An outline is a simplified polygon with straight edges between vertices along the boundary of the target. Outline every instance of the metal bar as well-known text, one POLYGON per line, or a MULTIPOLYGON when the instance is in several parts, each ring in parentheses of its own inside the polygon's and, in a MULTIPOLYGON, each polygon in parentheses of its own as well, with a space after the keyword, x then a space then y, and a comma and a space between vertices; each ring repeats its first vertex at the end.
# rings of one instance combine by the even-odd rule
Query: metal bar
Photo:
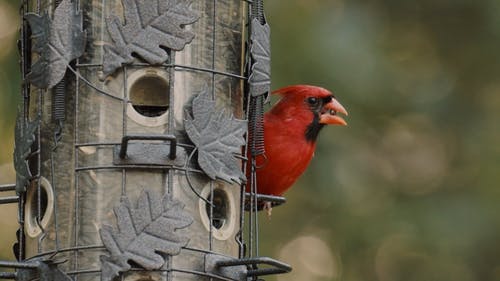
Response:
MULTIPOLYGON (((123 139, 127 134, 128 121, 127 114, 127 106, 130 102, 130 98, 128 86, 129 86, 127 82, 129 75, 128 67, 123 65, 123 74, 122 79, 123 91, 121 92, 122 96, 122 133, 123 139)), ((126 198, 127 194, 126 188, 127 184, 127 173, 125 169, 121 169, 122 178, 121 185, 121 196, 126 198)), ((124 281, 125 278, 122 274, 120 277, 120 281, 124 281)))
POLYGON ((209 186, 210 184, 210 203, 209 222, 209 250, 212 251, 213 249, 213 240, 214 220, 213 216, 214 202, 214 186, 213 181, 210 181, 209 186))
POLYGON ((236 78, 244 80, 248 79, 248 77, 237 74, 230 73, 228 72, 220 71, 212 69, 200 67, 191 66, 181 65, 174 65, 175 68, 198 71, 211 73, 229 77, 236 78))
POLYGON ((213 254, 218 256, 225 257, 229 259, 234 259, 234 256, 232 256, 225 254, 213 251, 203 249, 188 247, 186 246, 181 248, 184 249, 182 250, 189 251, 197 253, 208 254, 213 254))
POLYGON ((255 266, 259 264, 263 264, 275 267, 274 268, 270 268, 249 270, 247 273, 247 276, 259 276, 273 274, 278 274, 290 272, 293 268, 289 265, 280 261, 267 257, 256 257, 254 258, 246 258, 234 260, 221 260, 216 263, 216 267, 228 267, 246 265, 253 265, 255 266))
POLYGON ((26 239, 24 229, 25 223, 24 219, 25 209, 25 203, 26 193, 21 193, 18 208, 19 228, 19 232, 18 243, 19 241, 18 257, 17 255, 18 260, 24 260, 25 258, 25 241, 26 239))
POLYGON ((137 134, 139 135, 127 135, 122 138, 121 146, 119 154, 120 158, 125 158, 126 156, 127 151, 128 143, 130 140, 160 140, 169 141, 171 142, 170 149, 169 158, 173 160, 174 159, 176 158, 176 151, 177 141, 175 136, 173 135, 143 135, 137 134))
POLYGON ((0 261, 0 267, 15 268, 28 268, 35 269, 39 267, 39 262, 26 262, 8 261, 0 261))
POLYGON ((189 274, 206 277, 215 278, 215 280, 232 281, 239 281, 234 279, 233 279, 218 275, 210 273, 193 270, 181 269, 170 269, 172 270, 168 270, 168 272, 177 272, 182 273, 189 274))
POLYGON ((16 279, 17 275, 15 272, 0 272, 0 279, 16 279))
POLYGON ((109 146, 118 145, 121 143, 113 142, 90 142, 88 143, 77 143, 76 142, 75 147, 79 148, 79 147, 96 146, 109 146))
MULTIPOLYGON (((255 210, 251 210, 254 216, 255 229, 254 227, 255 234, 254 232, 255 238, 255 249, 254 247, 256 257, 259 257, 259 226, 258 219, 259 217, 257 211, 258 213, 258 199, 256 195, 258 194, 258 189, 257 174, 255 169, 254 172, 252 176, 254 177, 255 189, 254 191, 253 189, 254 195, 254 199, 253 197, 254 205, 255 210)), ((252 166, 256 165, 256 160, 254 157, 253 161, 252 166)))
MULTIPOLYGON (((209 250, 213 250, 213 235, 214 227, 213 223, 214 223, 213 217, 214 211, 214 190, 213 181, 210 181, 209 186, 210 184, 210 200, 209 225, 209 250)), ((215 63, 216 41, 216 12, 217 0, 212 0, 213 9, 212 14, 212 46, 211 67, 213 71, 215 68, 215 63)), ((212 70, 211 74, 212 94, 212 99, 216 100, 215 99, 215 91, 216 87, 215 74, 212 70)))
MULTIPOLYGON (((165 67, 165 69, 168 73, 168 81, 169 85, 168 94, 169 109, 168 114, 168 126, 166 132, 169 134, 174 134, 174 126, 175 122, 174 117, 174 110, 176 102, 175 97, 175 67, 165 67)), ((166 170, 167 176, 167 189, 166 191, 169 197, 173 197, 174 193, 174 182, 173 173, 171 169, 166 170)), ((175 64, 175 57, 176 51, 171 49, 170 56, 170 63, 175 64)), ((173 275, 171 272, 167 272, 165 277, 162 279, 169 281, 173 280, 173 275)), ((173 258, 168 258, 166 262, 167 268, 172 268, 173 262, 173 258)))
POLYGON ((131 169, 139 169, 143 168, 156 169, 172 169, 182 171, 186 171, 193 172, 201 174, 204 174, 204 172, 198 169, 179 167, 180 166, 164 165, 154 165, 156 166, 148 165, 116 165, 112 166, 91 166, 79 167, 74 170, 77 172, 91 170, 115 170, 124 168, 131 169))
POLYGON ((215 70, 215 65, 216 45, 216 12, 217 0, 213 0, 212 2, 213 8, 212 19, 213 17, 212 25, 212 72, 211 70, 212 78, 212 97, 215 101, 215 73, 213 70, 215 70))
POLYGON ((0 192, 9 191, 14 191, 16 186, 16 184, 2 184, 4 185, 0 185, 0 192))
POLYGON ((0 198, 0 205, 3 204, 5 204, 18 203, 19 197, 17 196, 8 196, 0 198))
POLYGON ((60 253, 75 251, 80 250, 87 250, 92 249, 103 250, 106 248, 102 245, 91 245, 87 246, 80 246, 74 247, 62 248, 55 250, 45 252, 34 255, 31 257, 29 258, 31 259, 46 256, 53 256, 60 253))
MULTIPOLYGON (((122 143, 118 142, 89 142, 87 143, 76 143, 75 146, 76 147, 99 146, 110 146, 119 145, 122 143)), ((191 144, 177 143, 177 146, 181 147, 190 148, 194 148, 195 146, 191 144)), ((244 157, 240 157, 242 156, 235 155, 235 157, 244 160, 248 160, 244 157)))
POLYGON ((80 80, 84 82, 84 84, 93 89, 98 93, 113 99, 122 101, 124 99, 115 96, 97 87, 91 82, 89 81, 84 77, 80 74, 79 69, 74 69, 71 65, 67 65, 67 67, 70 71, 74 73, 75 76, 77 81, 81 81, 80 80))
MULTIPOLYGON (((42 167, 41 160, 41 122, 39 122, 37 128, 36 144, 37 146, 36 159, 37 175, 33 178, 36 179, 36 185, 37 195, 36 199, 37 205, 36 212, 37 214, 35 218, 37 222, 40 222, 42 217, 41 204, 41 181, 39 180, 41 173, 41 165, 42 167)), ((45 91, 39 88, 38 93, 38 117, 41 120, 44 113, 43 108, 44 110, 44 100, 43 98, 45 91)), ((45 231, 42 227, 42 234, 38 236, 37 243, 37 252, 41 252, 42 247, 41 242, 45 235, 45 231)))
POLYGON ((248 258, 229 260, 221 260, 216 263, 217 268, 218 267, 226 267, 235 266, 246 265, 261 264, 265 264, 273 266, 281 267, 285 268, 289 267, 289 265, 274 259, 267 257, 255 257, 253 258, 248 258))
MULTIPOLYGON (((256 197, 258 205, 258 211, 262 210, 264 206, 263 202, 270 202, 273 208, 274 207, 279 206, 285 203, 286 203, 286 198, 281 196, 277 196, 262 194, 255 194, 247 192, 245 194, 245 199, 248 200, 253 200, 254 197, 256 197)), ((245 204, 245 210, 247 211, 251 211, 253 206, 249 203, 245 204)))
POLYGON ((64 272, 68 275, 72 275, 89 274, 99 273, 102 271, 98 269, 83 269, 81 270, 76 270, 64 272))
POLYGON ((252 277, 268 275, 282 274, 290 272, 291 270, 290 268, 290 271, 282 269, 276 268, 267 268, 263 269, 252 269, 247 271, 247 275, 248 277, 252 277))
MULTIPOLYGON (((248 79, 248 77, 237 74, 217 70, 208 68, 193 66, 184 65, 172 63, 168 63, 170 64, 162 64, 161 66, 167 67, 171 67, 182 71, 183 70, 190 70, 211 73, 229 77, 236 78, 244 80, 248 79)), ((77 64, 76 67, 83 68, 91 68, 102 67, 102 65, 97 63, 85 63, 81 64, 77 64)), ((139 67, 152 66, 148 63, 136 63, 132 65, 129 66, 133 67, 135 66, 139 67)), ((116 99, 117 97, 112 96, 116 99)), ((72 69, 69 70, 73 71, 72 69)), ((103 90, 98 90, 101 91, 103 90)))
MULTIPOLYGON (((200 276, 214 278, 217 280, 232 281, 239 281, 237 280, 218 275, 210 273, 200 271, 184 269, 180 269, 170 268, 172 269, 168 269, 162 270, 163 269, 155 270, 149 270, 152 272, 176 272, 195 275, 200 276)), ((79 270, 69 271, 65 273, 69 275, 88 274, 97 273, 101 272, 101 270, 95 269, 86 269, 84 270, 79 270)), ((145 270, 141 268, 132 268, 131 267, 130 272, 136 272, 134 271, 142 272, 145 270)))
MULTIPOLYGON (((74 188, 75 192, 73 198, 74 202, 73 215, 75 220, 69 222, 73 224, 72 230, 74 231, 73 236, 74 240, 72 244, 77 248, 79 244, 79 230, 80 212, 79 214, 80 207, 79 198, 80 188, 79 186, 80 176, 77 172, 76 167, 78 167, 79 159, 78 147, 73 147, 74 159, 73 165, 74 171, 74 188)), ((74 138, 73 143, 78 143, 80 140, 80 130, 79 123, 80 113, 79 115, 80 109, 79 105, 80 99, 80 82, 81 76, 79 67, 75 67, 74 71, 75 77, 75 86, 74 107, 75 111, 74 116, 74 122, 73 126, 74 130, 74 138)), ((73 264, 67 267, 71 267, 75 270, 79 269, 78 262, 78 251, 75 251, 72 256, 73 258, 73 264)), ((76 64, 78 65, 80 59, 76 59, 76 64)), ((87 83, 91 88, 95 89, 98 87, 94 87, 87 83)), ((72 68, 69 64, 68 67, 71 71, 72 68)), ((81 80, 85 82, 83 83, 89 82, 84 79, 81 80)), ((78 280, 77 275, 74 280, 78 280)), ((99 92, 98 88, 96 92, 99 92)))
MULTIPOLYGON (((286 202, 286 198, 281 196, 268 195, 264 194, 256 194, 257 198, 260 200, 269 201, 275 203, 284 203, 286 202)), ((246 192, 245 195, 245 197, 250 197, 253 195, 250 193, 246 192)))

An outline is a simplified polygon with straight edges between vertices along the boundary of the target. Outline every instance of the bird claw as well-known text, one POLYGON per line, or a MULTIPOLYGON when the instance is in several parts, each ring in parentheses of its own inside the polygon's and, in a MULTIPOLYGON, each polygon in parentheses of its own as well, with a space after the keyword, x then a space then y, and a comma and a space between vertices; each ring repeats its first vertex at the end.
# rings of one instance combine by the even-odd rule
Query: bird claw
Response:
POLYGON ((271 218, 272 212, 272 202, 269 201, 265 201, 264 203, 263 210, 265 210, 267 214, 269 220, 271 218))

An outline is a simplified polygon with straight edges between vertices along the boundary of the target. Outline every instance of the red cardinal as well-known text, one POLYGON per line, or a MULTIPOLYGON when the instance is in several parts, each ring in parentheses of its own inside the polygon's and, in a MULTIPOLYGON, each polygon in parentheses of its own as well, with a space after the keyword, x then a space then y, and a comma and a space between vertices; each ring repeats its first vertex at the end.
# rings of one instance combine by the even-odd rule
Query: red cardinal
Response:
POLYGON ((348 114, 343 106, 336 100, 331 92, 323 88, 309 85, 295 85, 276 90, 273 94, 281 95, 281 99, 264 115, 264 133, 265 157, 257 157, 256 163, 257 187, 257 193, 280 196, 287 191, 306 169, 314 154, 318 134, 325 125, 346 125, 345 121, 336 113, 348 114))

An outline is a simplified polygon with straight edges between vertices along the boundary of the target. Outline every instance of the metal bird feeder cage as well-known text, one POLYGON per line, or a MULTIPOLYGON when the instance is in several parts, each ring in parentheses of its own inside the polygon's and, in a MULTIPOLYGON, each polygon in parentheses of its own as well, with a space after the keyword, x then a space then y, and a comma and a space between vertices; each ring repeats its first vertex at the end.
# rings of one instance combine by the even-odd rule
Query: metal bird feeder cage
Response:
POLYGON ((279 206, 285 198, 258 194, 255 173, 255 158, 265 153, 263 143, 263 104, 269 92, 270 80, 269 28, 264 17, 262 1, 226 0, 153 0, 143 1, 121 0, 23 0, 21 8, 23 21, 19 43, 21 73, 23 77, 23 103, 18 113, 15 150, 16 184, 0 186, 0 191, 15 190, 17 195, 0 198, 2 204, 19 203, 17 242, 13 247, 18 261, 0 261, 0 268, 16 268, 15 272, 0 272, 0 278, 28 280, 258 280, 264 275, 285 273, 291 270, 289 266, 272 258, 259 256, 258 225, 257 213, 265 200, 279 206))

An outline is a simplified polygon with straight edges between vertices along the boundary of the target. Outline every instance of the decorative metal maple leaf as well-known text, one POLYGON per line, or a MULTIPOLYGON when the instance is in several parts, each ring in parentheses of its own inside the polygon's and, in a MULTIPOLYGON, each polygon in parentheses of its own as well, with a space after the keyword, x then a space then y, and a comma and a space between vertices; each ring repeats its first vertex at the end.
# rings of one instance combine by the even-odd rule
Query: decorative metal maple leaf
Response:
POLYGON ((252 96, 258 96, 270 92, 270 78, 271 68, 270 64, 271 60, 270 58, 271 54, 270 47, 270 28, 267 23, 261 24, 258 19, 254 18, 251 24, 252 29, 251 36, 251 55, 253 62, 251 69, 251 73, 249 77, 250 92, 252 96))
POLYGON ((111 280, 121 272, 128 271, 131 267, 128 261, 133 261, 147 270, 160 269, 166 260, 158 252, 170 255, 176 255, 180 253, 182 247, 188 244, 189 239, 176 233, 178 229, 187 228, 194 220, 183 210, 184 206, 181 202, 171 199, 166 193, 163 198, 154 192, 145 190, 141 193, 136 206, 132 206, 127 197, 113 210, 117 220, 117 228, 104 224, 100 230, 101 240, 111 256, 101 255, 101 280, 111 280))
POLYGON ((81 56, 85 49, 86 35, 82 28, 82 16, 81 12, 77 10, 77 1, 63 0, 54 11, 53 21, 45 11, 41 16, 33 13, 27 13, 25 17, 29 23, 32 31, 32 39, 34 39, 33 50, 41 55, 39 59, 32 65, 31 70, 26 77, 32 84, 40 88, 51 88, 59 82, 64 76, 67 66, 71 60, 75 59, 81 56))
POLYGON ((183 49, 185 45, 191 42, 195 35, 183 27, 197 21, 199 17, 196 13, 189 9, 190 1, 182 0, 166 0, 144 1, 122 0, 124 10, 125 24, 122 24, 117 16, 107 17, 106 22, 107 28, 114 45, 106 45, 104 48, 104 55, 103 70, 104 74, 108 75, 112 73, 123 64, 130 63, 133 61, 132 53, 136 53, 151 64, 159 64, 165 62, 168 58, 168 54, 161 46, 177 51, 183 49))
POLYGON ((15 130, 15 144, 13 156, 14 160, 14 165, 16 172, 16 190, 17 194, 19 194, 26 191, 26 186, 31 178, 32 176, 28 166, 27 159, 31 151, 31 147, 35 139, 35 132, 39 125, 39 118, 31 122, 28 121, 24 122, 23 114, 19 111, 16 123, 15 130))
POLYGON ((245 143, 243 136, 247 130, 247 121, 236 119, 230 114, 225 114, 224 110, 216 111, 215 102, 206 88, 192 100, 192 115, 187 111, 185 115, 185 129, 190 139, 196 146, 198 150, 198 163, 202 170, 213 180, 217 178, 229 182, 235 182, 239 184, 247 179, 241 170, 241 165, 234 156, 233 154, 241 153, 241 148, 245 143))

